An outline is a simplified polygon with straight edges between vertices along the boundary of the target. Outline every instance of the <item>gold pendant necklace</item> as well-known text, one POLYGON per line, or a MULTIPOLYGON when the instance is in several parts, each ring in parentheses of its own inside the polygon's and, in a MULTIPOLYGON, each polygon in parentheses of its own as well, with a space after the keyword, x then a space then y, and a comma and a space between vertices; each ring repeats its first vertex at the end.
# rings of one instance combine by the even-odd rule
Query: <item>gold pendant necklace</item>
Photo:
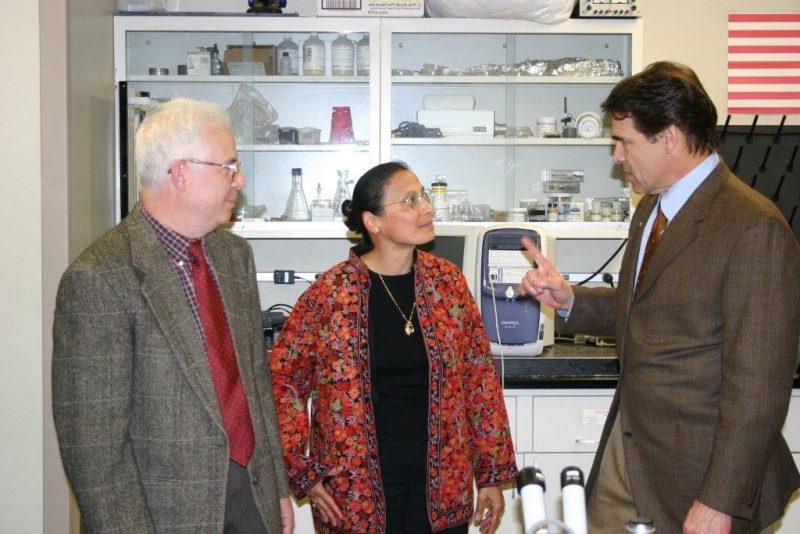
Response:
POLYGON ((416 308, 416 302, 413 303, 411 310, 408 317, 405 315, 397 302, 395 298, 389 289, 382 276, 378 273, 376 273, 391 300, 401 315, 405 322, 404 332, 407 336, 411 336, 415 331, 414 327, 412 323, 413 316, 416 308))

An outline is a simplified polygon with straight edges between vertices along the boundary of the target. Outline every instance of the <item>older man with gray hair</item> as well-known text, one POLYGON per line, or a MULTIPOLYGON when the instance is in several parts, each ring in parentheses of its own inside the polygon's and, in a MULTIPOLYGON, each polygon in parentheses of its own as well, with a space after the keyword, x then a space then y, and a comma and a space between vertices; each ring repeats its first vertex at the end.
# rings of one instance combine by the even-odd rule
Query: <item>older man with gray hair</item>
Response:
POLYGON ((64 274, 58 292, 54 323, 53 406, 63 465, 79 503, 85 532, 162 532, 291 533, 293 521, 260 325, 260 307, 252 252, 246 241, 217 227, 228 220, 245 181, 225 111, 215 104, 177 98, 147 117, 135 136, 136 158, 141 200, 128 217, 86 249, 64 274))

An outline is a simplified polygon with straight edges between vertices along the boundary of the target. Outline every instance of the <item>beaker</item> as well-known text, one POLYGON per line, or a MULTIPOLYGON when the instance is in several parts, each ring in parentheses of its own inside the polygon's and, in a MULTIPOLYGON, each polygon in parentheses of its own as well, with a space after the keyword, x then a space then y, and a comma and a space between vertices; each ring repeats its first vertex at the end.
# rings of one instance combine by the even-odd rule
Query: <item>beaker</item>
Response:
POLYGON ((329 143, 354 143, 354 138, 353 127, 351 115, 351 111, 349 106, 336 106, 332 108, 331 128, 329 143))
POLYGON ((302 172, 302 168, 292 168, 292 186, 283 216, 283 219, 287 221, 309 221, 311 218, 309 207, 304 193, 302 172))
POLYGON ((342 216, 341 208, 344 201, 350 198, 350 193, 348 189, 348 178, 349 170, 337 170, 338 178, 337 188, 333 200, 334 216, 342 216))

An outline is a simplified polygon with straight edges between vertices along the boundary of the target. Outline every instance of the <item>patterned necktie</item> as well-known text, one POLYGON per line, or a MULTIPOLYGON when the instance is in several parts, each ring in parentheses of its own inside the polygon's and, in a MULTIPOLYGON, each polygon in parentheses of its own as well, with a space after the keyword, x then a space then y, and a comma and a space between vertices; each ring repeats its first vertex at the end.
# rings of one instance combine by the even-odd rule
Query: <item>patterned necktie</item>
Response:
POLYGON ((650 234, 647 242, 644 255, 636 282, 634 297, 638 296, 644 277, 656 248, 667 226, 667 220, 661 209, 659 201, 657 208, 657 212, 655 220, 651 228, 650 234))
POLYGON ((192 267, 191 272, 205 344, 205 349, 218 403, 229 444, 230 458, 240 465, 246 466, 254 450, 254 433, 246 398, 239 373, 235 352, 231 335, 218 286, 207 264, 201 242, 196 240, 189 243, 189 251, 192 258, 192 267))

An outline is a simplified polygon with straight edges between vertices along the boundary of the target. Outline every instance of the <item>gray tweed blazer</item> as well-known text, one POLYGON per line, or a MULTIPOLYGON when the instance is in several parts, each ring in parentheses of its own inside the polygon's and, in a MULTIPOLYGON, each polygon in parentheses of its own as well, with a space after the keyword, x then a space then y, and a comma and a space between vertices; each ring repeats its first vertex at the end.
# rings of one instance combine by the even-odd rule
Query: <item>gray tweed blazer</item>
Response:
POLYGON ((633 296, 636 265, 644 226, 657 200, 655 196, 643 197, 631 222, 629 238, 617 289, 576 288, 575 303, 564 331, 615 334, 622 373, 586 490, 591 492, 613 419, 620 416, 626 465, 638 514, 652 518, 658 533, 680 533, 683 521, 694 500, 734 516, 733 532, 757 532, 779 519, 790 496, 800 485, 800 476, 781 432, 787 412, 797 363, 798 325, 800 318, 800 247, 780 213, 766 198, 747 187, 721 162, 670 222, 656 250, 637 297, 633 296))
MULTIPOLYGON (((126 219, 95 242, 65 271, 58 290, 53 333, 53 412, 64 467, 81 509, 84 531, 222 533, 229 457, 226 437, 202 342, 176 274, 154 232, 137 206, 126 219)), ((289 496, 260 325, 260 308, 252 252, 246 241, 219 228, 205 237, 206 252, 219 282, 255 432, 256 447, 248 469, 257 506, 270 533, 280 533, 279 497, 289 496)))

